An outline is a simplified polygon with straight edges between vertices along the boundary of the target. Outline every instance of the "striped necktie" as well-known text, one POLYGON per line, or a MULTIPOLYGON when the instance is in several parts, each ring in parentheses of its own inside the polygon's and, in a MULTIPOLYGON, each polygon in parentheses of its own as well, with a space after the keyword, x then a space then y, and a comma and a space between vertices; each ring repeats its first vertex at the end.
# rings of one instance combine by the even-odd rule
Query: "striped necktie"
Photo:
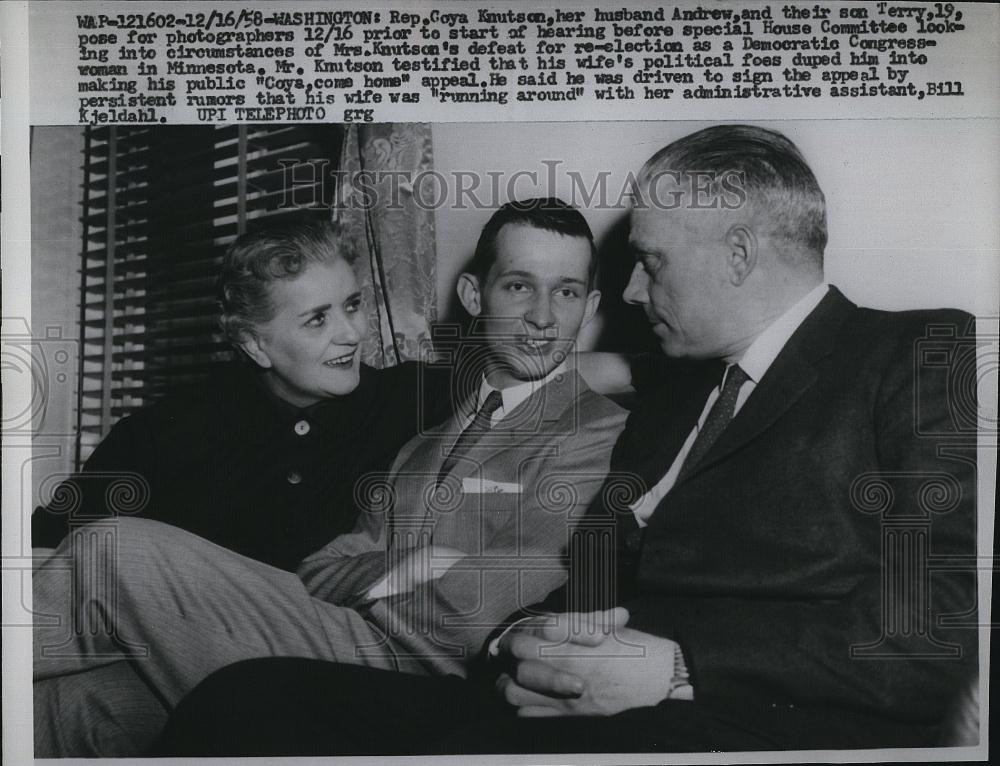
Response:
POLYGON ((490 430, 492 416, 503 404, 501 392, 494 389, 487 397, 469 425, 463 431, 453 445, 442 465, 437 478, 436 485, 440 485, 473 443, 484 433, 490 430))
POLYGON ((677 479, 678 482, 689 474, 705 456, 733 418, 740 389, 750 379, 746 372, 738 365, 732 365, 725 371, 725 379, 719 396, 713 405, 690 450, 683 463, 677 479))

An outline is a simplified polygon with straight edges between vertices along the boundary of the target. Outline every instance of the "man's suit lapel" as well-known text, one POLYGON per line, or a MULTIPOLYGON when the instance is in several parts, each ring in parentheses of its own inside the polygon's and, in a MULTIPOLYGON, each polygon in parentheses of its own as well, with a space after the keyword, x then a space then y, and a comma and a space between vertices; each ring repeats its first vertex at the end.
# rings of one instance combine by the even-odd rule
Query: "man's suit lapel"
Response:
POLYGON ((831 285, 828 293, 792 336, 730 424, 698 465, 685 476, 684 483, 724 459, 749 442, 783 416, 819 378, 815 363, 835 350, 835 342, 839 326, 856 307, 831 285))
POLYGON ((449 418, 413 440, 400 452, 392 477, 392 482, 398 487, 401 481, 406 483, 408 501, 397 500, 395 513, 405 515, 417 509, 422 513, 426 504, 424 497, 409 497, 412 482, 422 478, 422 485, 425 489, 436 480, 437 475, 445 459, 468 420, 465 414, 469 406, 475 407, 476 401, 474 397, 456 409, 449 418))
POLYGON ((478 392, 470 394, 456 409, 454 413, 444 422, 428 431, 426 443, 427 458, 435 471, 439 470, 447 456, 451 451, 463 431, 471 422, 478 408, 478 392))
MULTIPOLYGON (((460 460, 450 475, 460 480, 474 474, 479 467, 494 459, 502 452, 514 449, 541 434, 548 433, 555 427, 571 404, 585 389, 586 384, 575 370, 571 370, 535 392, 508 414, 492 429, 472 444, 465 460, 460 460)), ((455 439, 447 440, 449 448, 455 439)))
POLYGON ((721 377, 724 366, 721 362, 698 363, 684 378, 665 381, 665 385, 644 394, 631 413, 625 430, 619 440, 612 457, 612 471, 632 473, 641 485, 635 488, 641 496, 663 478, 696 423, 709 394, 721 377))

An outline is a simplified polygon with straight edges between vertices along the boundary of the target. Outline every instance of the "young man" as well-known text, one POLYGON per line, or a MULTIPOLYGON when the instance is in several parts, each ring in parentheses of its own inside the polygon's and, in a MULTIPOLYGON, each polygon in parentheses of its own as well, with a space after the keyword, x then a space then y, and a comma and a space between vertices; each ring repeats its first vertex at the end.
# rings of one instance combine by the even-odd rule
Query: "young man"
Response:
POLYGON ((605 480, 614 441, 624 424, 624 412, 592 391, 566 363, 579 330, 593 318, 601 296, 593 287, 595 256, 592 235, 581 214, 557 200, 542 199, 505 205, 483 230, 472 271, 460 278, 459 294, 486 352, 472 354, 459 373, 473 369, 479 387, 453 418, 406 444, 387 475, 371 475, 357 488, 367 508, 354 530, 303 561, 298 577, 239 556, 180 529, 152 521, 124 519, 115 523, 111 539, 99 544, 116 569, 109 583, 86 579, 93 558, 73 549, 72 537, 34 574, 35 611, 63 618, 54 626, 35 626, 36 755, 139 755, 165 721, 167 711, 208 674, 237 660, 269 656, 304 657, 425 674, 464 674, 488 634, 508 613, 542 598, 564 581, 570 531, 605 480), (109 667, 128 676, 114 703, 88 694, 88 677, 97 688, 109 667), (67 629, 82 604, 100 610, 109 629, 95 634, 67 629), (143 711, 138 723, 128 717, 135 708, 143 711))

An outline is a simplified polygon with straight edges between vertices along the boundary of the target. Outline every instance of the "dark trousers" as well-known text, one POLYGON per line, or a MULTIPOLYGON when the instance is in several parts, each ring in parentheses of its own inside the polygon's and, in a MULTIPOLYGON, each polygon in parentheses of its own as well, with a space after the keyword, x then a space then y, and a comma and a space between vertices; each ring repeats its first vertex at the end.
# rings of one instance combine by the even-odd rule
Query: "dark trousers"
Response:
POLYGON ((178 705, 152 755, 211 756, 402 755, 434 752, 436 741, 451 730, 476 721, 510 715, 490 686, 470 683, 455 676, 426 677, 359 666, 293 658, 268 658, 237 663, 217 672, 201 683, 178 705))
POLYGON ((696 702, 668 701, 654 707, 638 708, 610 717, 519 719, 499 698, 490 682, 465 681, 456 677, 427 677, 312 660, 273 658, 240 662, 211 675, 180 703, 152 754, 182 756, 256 756, 666 752, 740 751, 827 748, 858 748, 929 745, 927 730, 840 711, 738 705, 722 711, 696 702))

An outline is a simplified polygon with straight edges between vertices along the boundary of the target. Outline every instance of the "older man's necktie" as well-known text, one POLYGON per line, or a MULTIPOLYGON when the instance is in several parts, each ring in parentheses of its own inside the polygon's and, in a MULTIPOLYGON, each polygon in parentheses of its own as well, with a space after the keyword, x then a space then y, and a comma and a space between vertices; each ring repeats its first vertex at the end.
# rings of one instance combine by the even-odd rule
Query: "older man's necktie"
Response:
POLYGON ((711 408, 707 417, 683 463, 676 482, 686 477, 697 466, 720 436, 734 416, 738 396, 741 388, 750 378, 739 365, 733 365, 726 369, 724 382, 719 396, 711 408))
POLYGON ((494 389, 487 397, 469 425, 463 431, 453 445, 442 465, 437 478, 437 484, 440 485, 473 443, 485 432, 490 430, 492 416, 503 404, 501 392, 494 389))
MULTIPOLYGON (((646 530, 638 525, 632 512, 618 506, 614 509, 604 506, 611 496, 606 486, 599 503, 595 503, 588 512, 607 519, 604 528, 593 518, 589 524, 580 524, 573 530, 570 549, 573 558, 567 590, 567 611, 585 612, 606 609, 620 603, 636 592, 636 577, 646 530)), ((674 486, 697 465, 733 418, 740 388, 750 377, 737 365, 725 369, 720 362, 722 388, 719 396, 713 404, 686 457, 674 486)), ((658 483, 650 466, 646 466, 647 474, 643 478, 648 488, 658 483)), ((675 450, 671 455, 662 456, 664 460, 677 459, 675 450)), ((617 470, 628 470, 623 463, 617 470)), ((705 387, 711 385, 706 378, 705 387)))

